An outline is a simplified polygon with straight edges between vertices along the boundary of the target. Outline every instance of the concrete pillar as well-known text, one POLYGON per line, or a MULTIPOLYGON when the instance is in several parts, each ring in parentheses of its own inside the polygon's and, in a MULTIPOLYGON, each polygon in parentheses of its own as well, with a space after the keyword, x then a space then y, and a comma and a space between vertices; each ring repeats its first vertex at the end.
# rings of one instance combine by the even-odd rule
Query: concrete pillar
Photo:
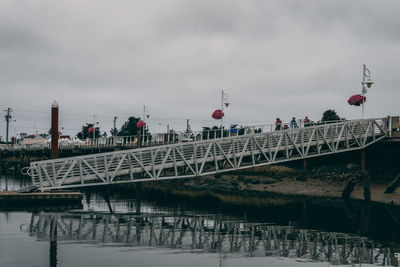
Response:
POLYGON ((54 101, 51 108, 51 158, 58 158, 58 153, 59 153, 58 149, 59 129, 58 130, 59 122, 59 117, 58 119, 59 113, 59 107, 56 101, 54 101))

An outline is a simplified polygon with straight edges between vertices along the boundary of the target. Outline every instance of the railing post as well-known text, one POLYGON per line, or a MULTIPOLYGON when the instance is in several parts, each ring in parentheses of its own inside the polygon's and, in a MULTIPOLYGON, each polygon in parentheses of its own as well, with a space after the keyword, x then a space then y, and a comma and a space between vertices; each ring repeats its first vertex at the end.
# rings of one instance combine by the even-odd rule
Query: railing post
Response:
POLYGON ((304 133, 303 129, 299 129, 300 133, 301 143, 302 154, 303 158, 305 156, 304 153, 304 133))

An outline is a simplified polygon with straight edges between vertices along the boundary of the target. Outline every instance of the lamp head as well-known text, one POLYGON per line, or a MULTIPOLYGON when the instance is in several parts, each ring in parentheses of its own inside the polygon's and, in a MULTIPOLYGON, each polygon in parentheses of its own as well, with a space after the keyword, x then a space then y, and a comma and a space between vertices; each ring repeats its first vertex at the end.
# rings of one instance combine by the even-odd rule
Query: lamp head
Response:
POLYGON ((150 116, 150 114, 146 114, 146 117, 149 118, 150 116))
POLYGON ((372 84, 374 84, 374 83, 371 78, 368 78, 366 82, 365 83, 369 89, 370 87, 371 89, 372 84))
POLYGON ((228 102, 224 102, 225 107, 229 107, 230 103, 228 102))

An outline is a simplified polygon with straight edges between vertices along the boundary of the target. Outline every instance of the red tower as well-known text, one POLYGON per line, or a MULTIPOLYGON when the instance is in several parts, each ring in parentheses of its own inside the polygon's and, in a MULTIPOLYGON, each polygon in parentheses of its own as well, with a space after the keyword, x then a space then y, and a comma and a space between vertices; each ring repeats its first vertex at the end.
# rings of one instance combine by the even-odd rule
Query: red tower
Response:
POLYGON ((59 106, 57 102, 55 101, 54 101, 51 108, 51 158, 58 158, 58 149, 59 131, 58 127, 59 117, 58 119, 59 113, 59 106))

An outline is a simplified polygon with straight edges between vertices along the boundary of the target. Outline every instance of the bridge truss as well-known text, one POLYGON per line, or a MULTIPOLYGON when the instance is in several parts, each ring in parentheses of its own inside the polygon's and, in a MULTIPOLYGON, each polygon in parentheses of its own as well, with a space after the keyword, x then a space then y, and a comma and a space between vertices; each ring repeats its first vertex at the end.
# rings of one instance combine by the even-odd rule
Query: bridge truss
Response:
POLYGON ((42 191, 47 190, 100 185, 195 177, 236 170, 325 155, 362 149, 386 137, 388 130, 382 119, 367 119, 365 120, 358 120, 271 132, 174 144, 142 148, 74 157, 32 162, 28 173, 32 178, 33 184, 39 187, 42 191))

